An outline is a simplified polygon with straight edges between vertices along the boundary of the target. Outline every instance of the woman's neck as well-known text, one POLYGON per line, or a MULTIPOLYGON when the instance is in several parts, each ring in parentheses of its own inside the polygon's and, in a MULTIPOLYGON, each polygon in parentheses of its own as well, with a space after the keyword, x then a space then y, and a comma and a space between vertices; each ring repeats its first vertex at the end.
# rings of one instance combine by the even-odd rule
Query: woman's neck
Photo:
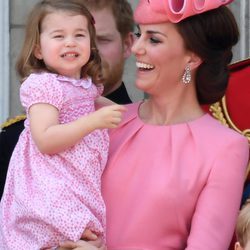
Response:
POLYGON ((140 108, 139 113, 140 118, 146 123, 156 125, 168 125, 181 123, 191 121, 198 118, 204 114, 204 112, 198 102, 196 97, 189 95, 184 95, 178 98, 172 96, 168 98, 161 98, 152 96, 143 103, 140 108))

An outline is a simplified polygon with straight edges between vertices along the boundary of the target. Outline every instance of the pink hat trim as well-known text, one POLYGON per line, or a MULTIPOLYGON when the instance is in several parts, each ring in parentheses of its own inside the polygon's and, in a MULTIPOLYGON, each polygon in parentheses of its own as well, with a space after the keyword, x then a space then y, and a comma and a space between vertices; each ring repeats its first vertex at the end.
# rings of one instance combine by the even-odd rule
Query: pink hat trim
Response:
POLYGON ((134 17, 136 22, 141 24, 152 23, 160 23, 168 21, 176 23, 188 17, 220 7, 222 5, 226 5, 232 2, 234 0, 140 0, 138 5, 135 11, 134 17))

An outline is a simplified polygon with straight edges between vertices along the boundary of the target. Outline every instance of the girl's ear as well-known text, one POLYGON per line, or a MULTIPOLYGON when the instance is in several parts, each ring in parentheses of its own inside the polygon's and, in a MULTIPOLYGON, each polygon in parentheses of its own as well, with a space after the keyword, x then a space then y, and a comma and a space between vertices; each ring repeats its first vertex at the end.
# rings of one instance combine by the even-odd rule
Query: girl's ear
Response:
POLYGON ((41 51, 40 45, 36 45, 34 49, 34 55, 37 59, 42 60, 43 58, 41 51))
POLYGON ((241 246, 239 242, 236 242, 235 245, 234 250, 244 250, 241 246))

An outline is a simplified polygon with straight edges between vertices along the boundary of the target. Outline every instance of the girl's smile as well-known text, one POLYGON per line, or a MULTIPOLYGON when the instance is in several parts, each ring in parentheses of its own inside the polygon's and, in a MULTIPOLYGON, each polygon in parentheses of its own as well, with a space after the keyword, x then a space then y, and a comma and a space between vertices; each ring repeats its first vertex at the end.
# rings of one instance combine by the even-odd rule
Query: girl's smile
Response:
POLYGON ((75 78, 80 78, 81 74, 81 70, 83 66, 87 63, 90 57, 90 37, 88 29, 88 23, 86 17, 80 15, 76 15, 72 16, 72 14, 67 12, 61 11, 57 11, 59 12, 54 12, 47 15, 42 22, 41 29, 40 43, 37 48, 35 52, 36 57, 44 61, 47 67, 51 69, 59 74, 75 78))

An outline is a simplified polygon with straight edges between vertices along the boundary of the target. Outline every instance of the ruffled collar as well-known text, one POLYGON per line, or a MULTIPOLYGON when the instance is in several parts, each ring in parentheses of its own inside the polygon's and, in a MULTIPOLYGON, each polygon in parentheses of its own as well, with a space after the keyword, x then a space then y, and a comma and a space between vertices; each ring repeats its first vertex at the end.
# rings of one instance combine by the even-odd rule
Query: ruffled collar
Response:
POLYGON ((71 78, 66 76, 58 75, 57 74, 57 79, 62 82, 65 82, 70 83, 77 87, 83 87, 85 89, 89 89, 91 87, 92 83, 92 79, 90 77, 78 79, 71 78))

